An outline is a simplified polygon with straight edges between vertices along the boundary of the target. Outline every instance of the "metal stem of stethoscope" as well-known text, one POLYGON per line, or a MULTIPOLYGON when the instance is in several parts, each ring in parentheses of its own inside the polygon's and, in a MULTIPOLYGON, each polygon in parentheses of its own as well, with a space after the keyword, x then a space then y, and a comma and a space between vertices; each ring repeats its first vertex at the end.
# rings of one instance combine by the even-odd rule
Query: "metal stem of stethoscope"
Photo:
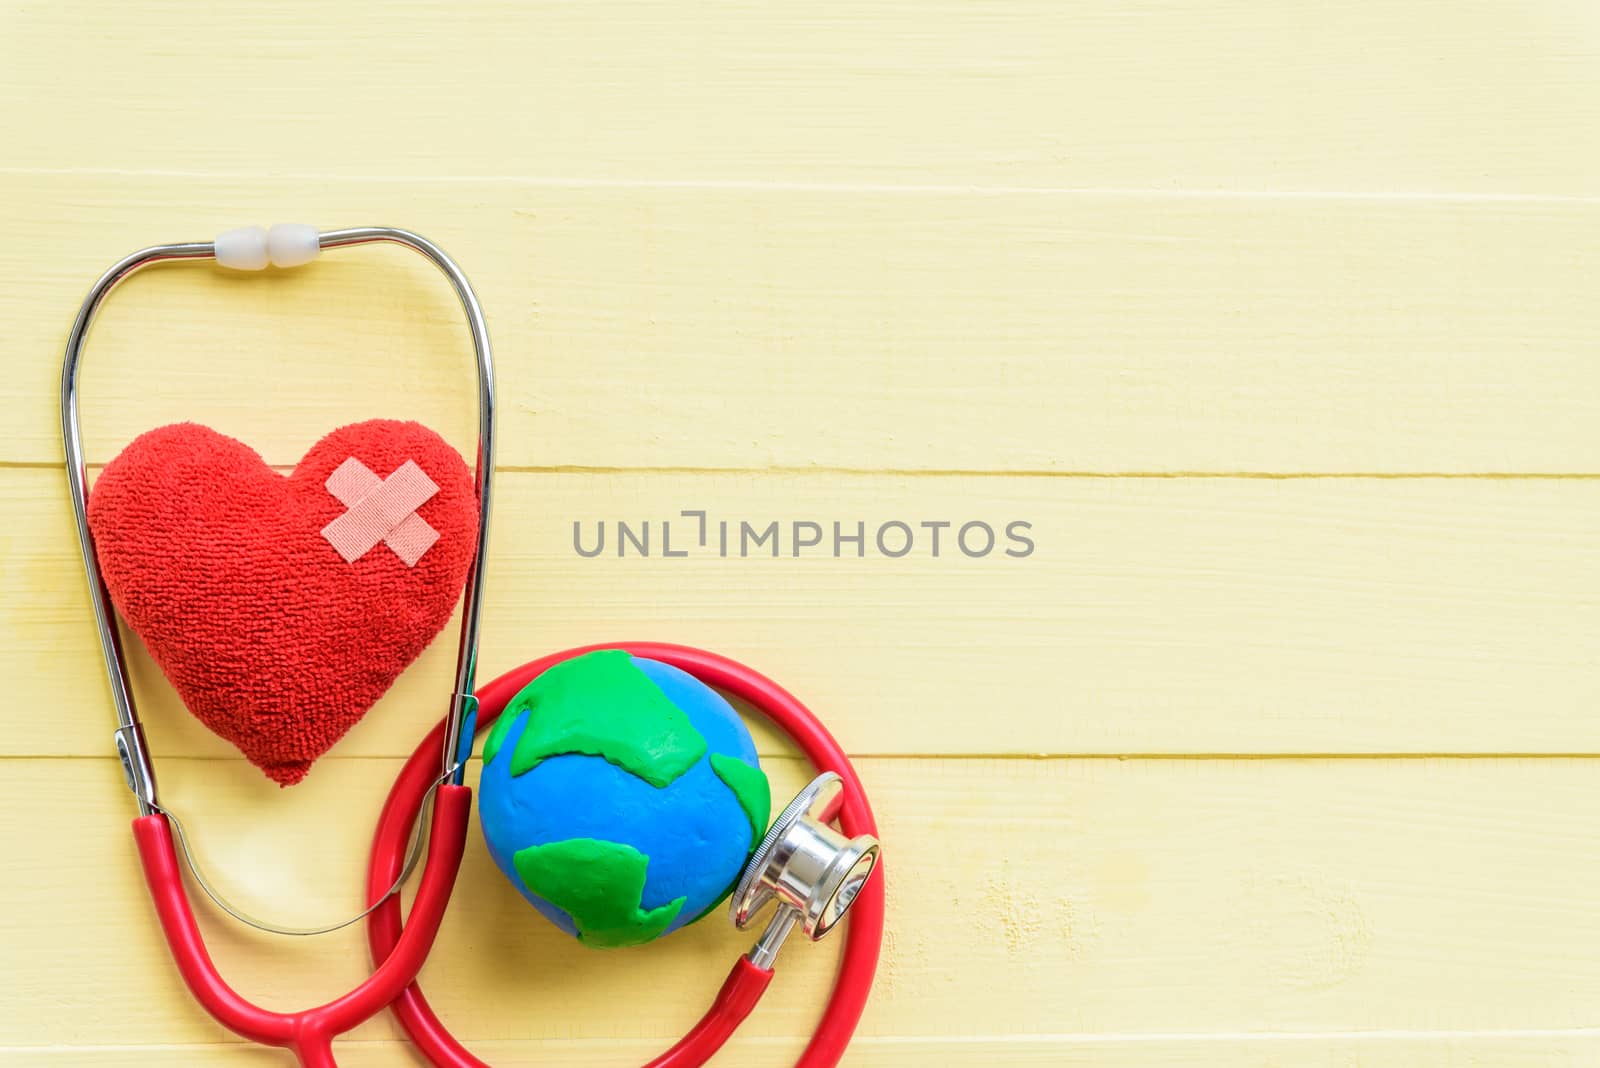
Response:
MULTIPOLYGON (((68 483, 90 591, 94 617, 112 693, 116 717, 115 746, 141 817, 161 812, 174 824, 184 856, 204 892, 229 914, 250 925, 273 933, 303 935, 335 930, 363 918, 371 909, 342 922, 315 928, 283 927, 254 919, 225 901, 200 873, 179 822, 160 804, 152 761, 130 687, 124 655, 108 590, 101 576, 87 516, 88 485, 78 412, 77 379, 82 350, 99 308, 117 284, 145 268, 165 262, 217 259, 217 241, 158 245, 138 251, 117 262, 98 279, 83 302, 67 339, 61 381, 61 417, 68 483)), ((450 282, 463 308, 475 351, 478 382, 479 433, 476 480, 480 509, 477 546, 465 591, 454 688, 446 719, 439 782, 460 785, 465 759, 461 746, 474 734, 467 724, 475 715, 474 681, 490 511, 493 466, 494 394, 492 352, 481 306, 463 271, 450 256, 427 239, 409 231, 387 227, 365 227, 323 232, 315 236, 318 249, 389 242, 411 248, 432 262, 450 282)), ((388 893, 397 892, 420 851, 420 832, 411 849, 411 860, 388 893)))

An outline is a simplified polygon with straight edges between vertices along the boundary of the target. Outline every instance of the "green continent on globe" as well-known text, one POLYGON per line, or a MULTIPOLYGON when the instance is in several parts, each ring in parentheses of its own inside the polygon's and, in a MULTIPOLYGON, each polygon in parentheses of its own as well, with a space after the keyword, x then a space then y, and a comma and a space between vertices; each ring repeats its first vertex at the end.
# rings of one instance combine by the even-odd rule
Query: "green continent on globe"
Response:
POLYGON ((529 709, 528 723, 513 752, 510 773, 519 777, 550 757, 569 754, 596 756, 662 789, 689 770, 704 755, 708 744, 687 717, 636 665, 625 650, 601 650, 570 659, 548 669, 518 695, 501 715, 485 745, 484 761, 492 761, 518 716, 529 709))
POLYGON ((569 914, 576 926, 579 940, 591 946, 607 948, 642 944, 658 937, 676 917, 686 900, 683 896, 647 912, 640 904, 650 858, 629 845, 581 837, 517 850, 512 861, 525 884, 533 892, 569 914))
POLYGON ((715 773, 734 794, 746 814, 751 826, 751 850, 755 848, 766 833, 771 804, 770 785, 767 777, 762 770, 728 754, 712 753, 710 763, 715 773))

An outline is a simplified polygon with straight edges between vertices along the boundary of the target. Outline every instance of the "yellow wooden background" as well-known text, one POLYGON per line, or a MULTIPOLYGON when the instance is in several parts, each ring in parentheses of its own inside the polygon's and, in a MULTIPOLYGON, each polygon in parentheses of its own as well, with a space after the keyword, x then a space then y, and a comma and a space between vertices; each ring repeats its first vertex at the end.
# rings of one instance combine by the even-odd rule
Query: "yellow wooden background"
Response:
MULTIPOLYGON (((60 345, 94 275, 130 248, 277 220, 410 226, 456 253, 481 291, 499 352, 504 417, 483 658, 485 674, 579 641, 648 637, 706 645, 750 661, 809 700, 860 758, 891 856, 889 941, 878 989, 848 1063, 863 1067, 1600 1065, 1600 7, 1589 0, 1167 0, 688 3, 409 0, 248 4, 7 0, 0 9, 0 487, 0 676, 9 688, 0 763, 9 812, 0 825, 0 1062, 24 1066, 281 1066, 285 1056, 244 1046, 195 1008, 172 971, 139 880, 60 463, 56 402, 60 345), (1031 520, 1039 549, 1030 559, 582 560, 568 547, 572 519, 662 518, 690 507, 733 518, 1031 520)), ((246 439, 281 466, 342 420, 415 415, 470 447, 468 348, 447 289, 407 252, 372 249, 259 278, 181 266, 137 278, 109 306, 84 372, 86 438, 95 463, 157 423, 190 417, 246 439)), ((584 952, 535 919, 474 844, 426 984, 445 1020, 494 1064, 626 1065, 644 1060, 692 1022, 746 938, 716 919, 640 952, 584 952)), ((232 894, 288 922, 354 911, 371 821, 399 759, 438 712, 454 652, 443 640, 299 788, 281 794, 187 717, 141 652, 133 667, 166 791, 232 894)), ((287 945, 207 918, 213 950, 236 985, 276 1007, 339 994, 367 972, 358 933, 287 945)), ((793 945, 770 998, 722 1063, 785 1065, 811 1030, 836 947, 793 945)), ((413 1064, 383 1018, 340 1047, 348 1065, 413 1064)), ((781 743, 763 739, 780 793, 804 777, 781 743)))

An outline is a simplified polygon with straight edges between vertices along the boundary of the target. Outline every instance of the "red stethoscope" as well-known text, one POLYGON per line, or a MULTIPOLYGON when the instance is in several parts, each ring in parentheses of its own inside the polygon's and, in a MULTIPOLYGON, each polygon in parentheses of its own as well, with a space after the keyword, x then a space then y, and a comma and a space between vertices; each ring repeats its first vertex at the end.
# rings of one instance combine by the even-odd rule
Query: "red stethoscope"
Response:
POLYGON ((811 712, 778 684, 736 661, 706 651, 661 643, 621 643, 568 650, 532 661, 473 691, 493 463, 493 374, 487 330, 474 292, 458 265, 439 248, 413 232, 381 227, 322 232, 295 225, 230 231, 213 241, 156 246, 133 253, 110 268, 90 290, 68 337, 60 397, 67 475, 117 718, 114 743, 138 807, 134 837, 160 922, 179 970, 195 998, 218 1021, 250 1041, 290 1050, 305 1068, 333 1068, 332 1040, 390 1006, 421 1054, 439 1068, 488 1068, 450 1034, 429 1007, 416 980, 438 933, 462 860, 472 799, 462 775, 476 733, 487 728, 520 689, 553 664, 596 648, 616 648, 670 664, 750 704, 790 738, 821 774, 775 819, 734 891, 730 913, 742 929, 770 902, 778 906, 752 951, 738 959, 706 1014, 680 1042, 650 1062, 647 1068, 689 1068, 708 1062, 755 1007, 771 981, 776 953, 795 926, 819 940, 851 913, 838 977, 816 1031, 795 1068, 830 1068, 839 1062, 865 1007, 882 942, 885 902, 875 824, 864 790, 845 752, 811 712), (222 899, 194 864, 181 824, 158 800, 153 765, 132 695, 115 619, 87 523, 88 490, 78 417, 77 369, 97 309, 118 283, 145 267, 169 261, 200 260, 240 269, 300 265, 325 249, 376 242, 396 243, 421 253, 443 272, 462 302, 477 357, 480 411, 477 481, 481 511, 477 552, 466 586, 457 670, 448 714, 407 760, 382 810, 368 868, 368 909, 351 919, 322 928, 285 928, 254 920, 222 899), (295 1013, 263 1010, 234 991, 216 970, 200 934, 185 886, 180 853, 203 891, 232 916, 265 931, 294 935, 323 934, 366 918, 374 970, 365 982, 330 1002, 295 1013), (402 918, 398 890, 423 850, 419 823, 431 800, 425 862, 409 917, 402 918))

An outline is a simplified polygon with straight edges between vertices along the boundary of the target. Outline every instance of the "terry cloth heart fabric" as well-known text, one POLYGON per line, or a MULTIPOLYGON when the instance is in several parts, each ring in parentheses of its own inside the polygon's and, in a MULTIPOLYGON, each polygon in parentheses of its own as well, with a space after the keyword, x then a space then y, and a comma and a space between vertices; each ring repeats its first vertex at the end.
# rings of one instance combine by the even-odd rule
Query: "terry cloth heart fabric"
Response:
POLYGON ((279 475, 242 442, 195 424, 168 425, 140 436, 109 464, 94 485, 89 500, 89 523, 110 598, 193 714, 279 784, 291 785, 362 717, 443 628, 462 590, 475 548, 479 508, 472 474, 459 454, 434 432, 414 422, 375 420, 342 427, 318 441, 288 476, 279 475))

